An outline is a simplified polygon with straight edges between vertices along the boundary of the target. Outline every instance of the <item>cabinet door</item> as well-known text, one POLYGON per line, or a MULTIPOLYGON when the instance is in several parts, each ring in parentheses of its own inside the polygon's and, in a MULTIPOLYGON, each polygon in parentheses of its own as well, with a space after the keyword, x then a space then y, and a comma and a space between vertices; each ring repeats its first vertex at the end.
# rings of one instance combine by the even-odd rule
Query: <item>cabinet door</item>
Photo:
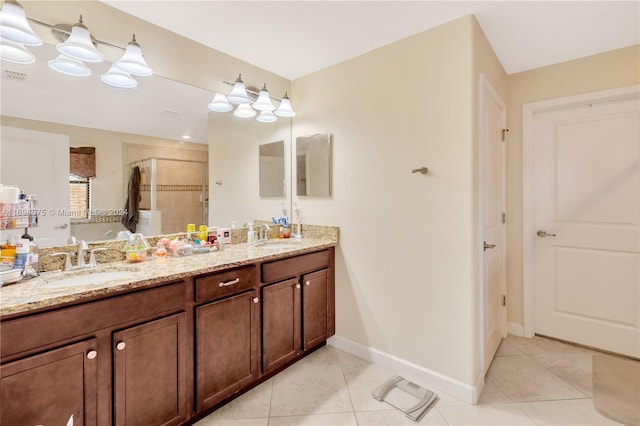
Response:
POLYGON ((0 425, 6 426, 63 425, 71 424, 89 426, 96 426, 97 402, 97 339, 91 339, 3 365, 0 369, 0 425))
POLYGON ((300 304, 300 285, 296 278, 262 287, 262 320, 263 340, 262 344, 263 350, 263 372, 268 372, 291 360, 301 353, 300 304))
POLYGON ((114 333, 113 337, 114 353, 114 410, 115 424, 125 426, 165 426, 178 424, 186 419, 188 411, 187 376, 187 340, 186 313, 180 313, 114 333))
POLYGON ((327 268, 319 271, 302 276, 303 287, 302 291, 303 297, 302 307, 303 325, 303 334, 304 350, 307 350, 326 340, 328 336, 328 323, 329 317, 328 302, 329 282, 327 268))
POLYGON ((201 411, 212 406, 246 386, 257 379, 259 366, 259 300, 255 290, 196 308, 196 320, 197 410, 201 411))

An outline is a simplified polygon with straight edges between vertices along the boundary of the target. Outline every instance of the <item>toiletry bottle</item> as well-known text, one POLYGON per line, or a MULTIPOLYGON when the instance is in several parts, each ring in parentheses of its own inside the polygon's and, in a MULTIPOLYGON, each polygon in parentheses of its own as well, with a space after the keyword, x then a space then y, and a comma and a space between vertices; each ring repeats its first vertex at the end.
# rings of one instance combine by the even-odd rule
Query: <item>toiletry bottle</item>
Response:
POLYGON ((249 230, 247 234, 247 243, 250 244, 254 244, 256 241, 255 232, 253 228, 253 223, 250 223, 249 226, 249 230))
POLYGON ((15 258, 13 268, 16 269, 24 269, 27 265, 29 255, 30 247, 30 240, 21 238, 16 245, 15 258))
POLYGON ((29 253, 26 266, 30 266, 34 269, 32 270, 37 273, 38 269, 38 245, 34 242, 34 238, 26 232, 20 237, 23 239, 29 240, 29 253))
POLYGON ((8 238, 8 239, 1 247, 0 261, 3 269, 11 269, 13 266, 15 260, 16 250, 15 236, 13 235, 8 238))

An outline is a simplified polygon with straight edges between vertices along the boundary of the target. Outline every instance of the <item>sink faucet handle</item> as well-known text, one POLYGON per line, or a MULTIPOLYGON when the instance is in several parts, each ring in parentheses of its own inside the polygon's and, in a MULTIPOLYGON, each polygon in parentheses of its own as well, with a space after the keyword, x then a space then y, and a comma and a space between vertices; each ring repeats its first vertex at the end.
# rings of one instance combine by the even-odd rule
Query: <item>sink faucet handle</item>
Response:
POLYGON ((69 270, 73 268, 72 267, 70 257, 70 253, 68 252, 57 252, 55 253, 51 253, 50 256, 65 256, 65 262, 63 267, 63 271, 69 270))
POLYGON ((89 265, 90 267, 94 267, 98 265, 96 260, 95 253, 95 252, 100 251, 105 251, 108 249, 105 247, 97 247, 99 248, 94 248, 90 250, 90 256, 89 265))

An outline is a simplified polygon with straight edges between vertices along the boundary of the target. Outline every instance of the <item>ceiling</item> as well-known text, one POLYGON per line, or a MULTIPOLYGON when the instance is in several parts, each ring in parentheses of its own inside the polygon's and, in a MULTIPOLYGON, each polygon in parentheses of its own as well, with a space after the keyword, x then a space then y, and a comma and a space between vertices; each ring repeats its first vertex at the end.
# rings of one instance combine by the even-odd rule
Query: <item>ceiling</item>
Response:
POLYGON ((291 80, 322 69, 468 14, 474 14, 508 75, 519 72, 640 43, 640 1, 323 1, 138 1, 102 0, 113 7, 291 80))

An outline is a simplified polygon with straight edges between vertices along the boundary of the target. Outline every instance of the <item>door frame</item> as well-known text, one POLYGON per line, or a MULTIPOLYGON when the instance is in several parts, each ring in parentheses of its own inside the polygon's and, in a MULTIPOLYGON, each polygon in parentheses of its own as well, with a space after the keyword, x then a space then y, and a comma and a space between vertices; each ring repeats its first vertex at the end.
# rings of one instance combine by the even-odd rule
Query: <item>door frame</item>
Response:
MULTIPOLYGON (((484 160, 488 142, 485 137, 485 126, 484 121, 485 107, 485 96, 490 96, 502 109, 502 121, 506 130, 507 122, 507 111, 505 103, 485 75, 481 73, 479 88, 479 141, 478 164, 478 221, 478 234, 479 238, 477 242, 478 248, 485 241, 484 230, 484 210, 485 170, 484 160)), ((487 290, 484 279, 485 272, 484 263, 484 251, 479 249, 478 261, 481 295, 479 302, 481 315, 480 328, 480 370, 483 378, 486 373, 484 369, 486 340, 485 329, 485 323, 487 319, 486 304, 488 297, 487 290)), ((501 256, 501 287, 503 294, 507 296, 507 262, 506 255, 507 251, 506 224, 504 224, 499 243, 503 248, 501 256)), ((505 215, 506 213, 506 143, 501 146, 501 166, 502 170, 501 195, 505 215)), ((506 310, 504 306, 503 319, 506 333, 508 328, 506 310)))
POLYGON ((543 112, 588 104, 601 103, 637 97, 640 95, 640 84, 552 99, 531 103, 523 104, 522 119, 522 170, 523 216, 522 234, 523 258, 523 336, 530 338, 534 335, 535 272, 534 267, 535 262, 534 253, 535 237, 534 196, 535 185, 534 176, 534 140, 535 114, 543 112))

